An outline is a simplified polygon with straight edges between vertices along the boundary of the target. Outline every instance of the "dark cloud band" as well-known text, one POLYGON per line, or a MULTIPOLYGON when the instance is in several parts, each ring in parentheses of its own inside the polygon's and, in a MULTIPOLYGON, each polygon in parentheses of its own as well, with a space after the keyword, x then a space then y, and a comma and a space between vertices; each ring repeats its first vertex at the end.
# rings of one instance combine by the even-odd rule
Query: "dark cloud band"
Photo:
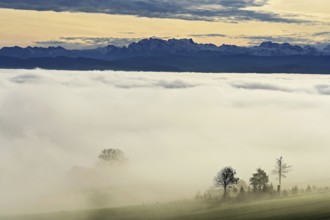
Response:
POLYGON ((37 45, 42 46, 61 46, 70 49, 88 49, 107 46, 108 45, 120 46, 121 47, 126 46, 133 42, 136 42, 142 39, 138 38, 123 38, 101 37, 61 37, 61 38, 53 40, 43 41, 39 41, 33 42, 37 45))
POLYGON ((293 23, 299 23, 303 21, 292 18, 285 18, 278 14, 272 13, 255 11, 246 9, 249 7, 259 7, 267 4, 269 0, 124 0, 81 0, 77 1, 69 0, 11 0, 0 0, 0 8, 6 8, 32 10, 43 11, 56 11, 61 12, 65 11, 74 12, 101 13, 112 14, 135 15, 135 16, 159 18, 170 18, 190 20, 224 21, 230 22, 258 20, 259 21, 293 23))

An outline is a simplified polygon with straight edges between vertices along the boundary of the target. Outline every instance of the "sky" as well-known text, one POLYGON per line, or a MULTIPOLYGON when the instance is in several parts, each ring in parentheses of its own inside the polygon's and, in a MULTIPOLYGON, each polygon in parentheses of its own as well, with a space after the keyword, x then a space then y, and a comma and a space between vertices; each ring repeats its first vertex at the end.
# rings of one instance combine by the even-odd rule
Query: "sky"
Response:
POLYGON ((232 166, 237 172, 238 177, 247 182, 257 168, 263 168, 270 176, 270 183, 277 184, 277 178, 270 174, 275 166, 275 158, 283 157, 285 162, 293 167, 291 171, 283 181, 283 188, 290 188, 295 185, 305 189, 308 184, 320 187, 329 186, 330 180, 325 169, 330 166, 329 156, 330 152, 330 115, 330 76, 326 75, 248 74, 147 73, 141 72, 90 71, 82 72, 38 70, 0 70, 0 195, 0 214, 34 207, 34 211, 60 210, 91 207, 83 203, 87 198, 72 196, 64 186, 67 181, 67 176, 72 167, 96 168, 99 153, 105 148, 119 148, 125 153, 128 163, 121 176, 114 178, 112 174, 107 182, 118 196, 119 200, 114 200, 112 205, 124 205, 192 198, 198 190, 204 192, 213 186, 213 178, 219 170, 225 166, 232 166))
POLYGON ((323 0, 179 0, 84 0, 77 1, 49 0, 0 0, 0 47, 9 46, 63 46, 67 48, 92 48, 112 44, 122 46, 142 38, 157 37, 166 39, 171 38, 190 38, 199 43, 250 45, 258 44, 263 41, 289 42, 296 44, 314 44, 320 46, 330 44, 330 2, 323 0))

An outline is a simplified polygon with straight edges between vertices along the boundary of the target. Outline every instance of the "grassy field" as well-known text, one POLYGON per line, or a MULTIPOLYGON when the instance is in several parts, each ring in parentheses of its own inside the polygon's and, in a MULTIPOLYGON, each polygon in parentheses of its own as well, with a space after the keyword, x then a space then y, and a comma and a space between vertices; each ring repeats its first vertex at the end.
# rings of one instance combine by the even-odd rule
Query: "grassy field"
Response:
POLYGON ((304 220, 311 219, 315 220, 324 219, 330 219, 330 193, 313 194, 279 198, 273 199, 227 204, 212 202, 212 203, 185 201, 160 204, 135 206, 134 207, 114 208, 93 210, 89 210, 43 214, 22 216, 0 217, 1 220, 89 220, 133 220, 131 219, 144 220, 170 219, 177 220, 205 220, 218 219, 222 220, 273 219, 289 220, 290 219, 304 220))

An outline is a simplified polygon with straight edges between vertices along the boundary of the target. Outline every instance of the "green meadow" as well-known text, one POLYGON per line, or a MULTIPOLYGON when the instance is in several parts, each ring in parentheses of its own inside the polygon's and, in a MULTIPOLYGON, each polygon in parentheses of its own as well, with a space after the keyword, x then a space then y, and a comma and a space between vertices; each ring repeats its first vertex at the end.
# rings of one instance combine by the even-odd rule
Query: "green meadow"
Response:
POLYGON ((65 211, 53 213, 13 216, 1 217, 2 220, 129 220, 133 219, 142 220, 155 220, 159 219, 166 220, 208 220, 215 219, 228 220, 283 219, 295 219, 304 220, 311 219, 315 220, 322 219, 330 219, 330 192, 324 193, 307 194, 296 196, 280 197, 271 199, 241 202, 230 202, 224 203, 217 201, 210 202, 190 201, 189 200, 166 203, 160 203, 118 208, 111 208, 91 210, 71 211, 65 211))

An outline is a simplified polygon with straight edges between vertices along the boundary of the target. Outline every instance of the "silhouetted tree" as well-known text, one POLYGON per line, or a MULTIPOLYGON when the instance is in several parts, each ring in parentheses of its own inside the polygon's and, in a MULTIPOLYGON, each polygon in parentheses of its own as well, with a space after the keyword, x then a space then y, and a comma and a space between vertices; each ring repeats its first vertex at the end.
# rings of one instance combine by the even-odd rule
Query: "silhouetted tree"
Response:
POLYGON ((250 185, 252 185, 254 193, 255 192, 259 192, 266 191, 267 189, 267 184, 269 180, 269 178, 264 170, 258 168, 256 173, 254 173, 252 177, 250 179, 250 185))
POLYGON ((99 156, 97 157, 100 159, 101 163, 106 164, 111 164, 125 161, 126 160, 125 155, 120 149, 113 148, 109 148, 107 149, 103 149, 99 156))
POLYGON ((248 185, 247 191, 249 194, 252 193, 251 187, 249 186, 248 185))
POLYGON ((246 198, 246 194, 243 186, 241 185, 238 195, 237 194, 237 199, 240 200, 244 200, 246 198))
POLYGON ((308 193, 311 193, 312 191, 312 189, 310 185, 308 185, 306 191, 304 192, 308 193))
POLYGON ((297 186, 293 186, 291 190, 291 194, 293 195, 297 195, 299 192, 299 190, 297 186))
POLYGON ((208 192, 204 192, 203 197, 204 200, 211 200, 211 196, 208 192))
POLYGON ((272 194, 274 193, 274 188, 272 182, 268 187, 268 192, 272 194))
POLYGON ((261 192, 264 193, 270 193, 270 186, 267 184, 265 184, 262 188, 261 192))
POLYGON ((199 190, 198 190, 195 196, 195 200, 199 200, 203 198, 203 197, 199 190))
POLYGON ((291 171, 292 170, 290 170, 292 166, 288 165, 287 164, 283 162, 283 158, 282 156, 278 159, 276 159, 276 163, 275 168, 272 173, 274 175, 278 175, 279 184, 278 187, 278 191, 280 194, 281 188, 281 183, 282 177, 285 178, 286 178, 286 176, 285 174, 291 171))
POLYGON ((283 190, 282 195, 284 196, 288 196, 288 192, 285 190, 283 190))
POLYGON ((225 200, 227 195, 227 189, 231 188, 236 185, 239 179, 235 177, 236 173, 236 170, 230 167, 226 167, 219 171, 217 175, 215 176, 214 181, 216 187, 219 187, 224 189, 223 199, 225 200))
POLYGON ((243 186, 241 186, 240 189, 239 193, 240 191, 240 194, 245 194, 245 191, 243 186))

